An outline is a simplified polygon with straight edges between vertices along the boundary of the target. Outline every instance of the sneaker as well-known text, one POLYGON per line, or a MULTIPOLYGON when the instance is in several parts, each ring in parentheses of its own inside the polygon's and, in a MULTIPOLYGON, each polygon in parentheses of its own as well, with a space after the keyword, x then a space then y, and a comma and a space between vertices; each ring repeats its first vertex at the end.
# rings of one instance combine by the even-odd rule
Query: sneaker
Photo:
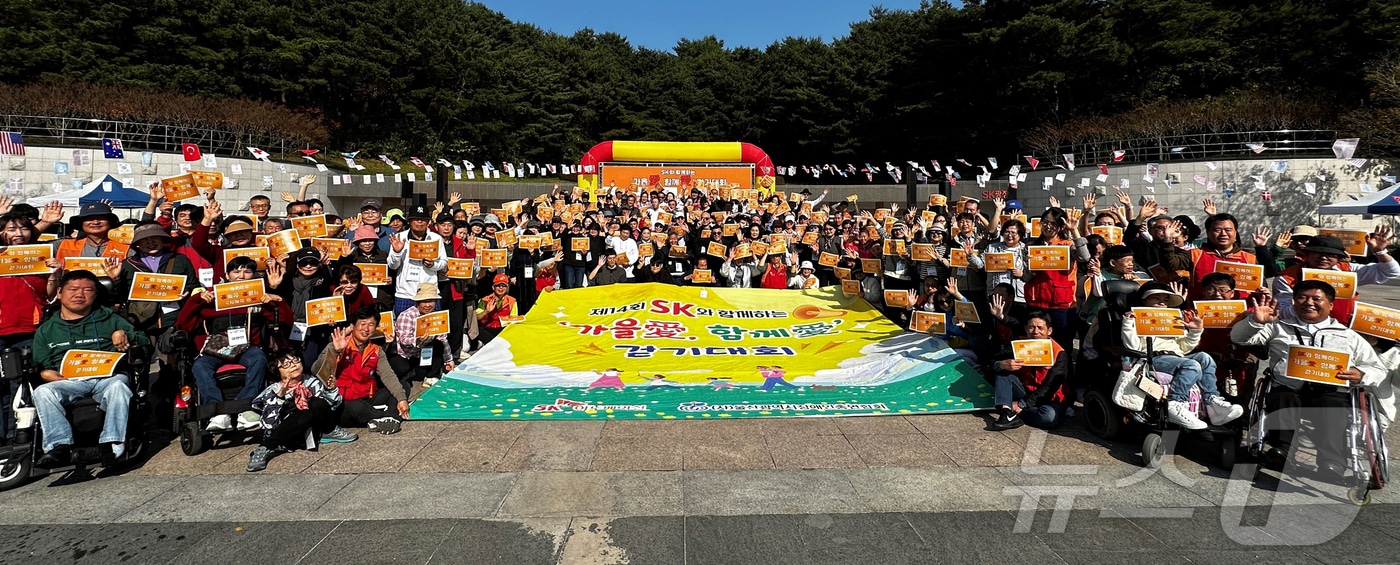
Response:
POLYGON ((376 431, 382 434, 387 435, 397 433, 401 428, 401 423, 397 419, 390 417, 385 417, 376 419, 370 421, 367 425, 368 431, 376 431))
POLYGON ((1019 414, 1015 413, 1009 408, 1002 408, 999 418, 993 423, 993 427, 999 430, 1006 430, 1018 428, 1024 425, 1024 420, 1019 417, 1019 414))
POLYGON ((1187 430, 1199 430, 1204 429, 1208 426, 1204 421, 1200 420, 1191 410, 1188 403, 1184 401, 1168 401, 1167 406, 1167 417, 1168 421, 1181 427, 1187 430))
POLYGON ((231 415, 221 414, 212 417, 209 423, 206 427, 206 431, 213 432, 224 432, 232 430, 234 426, 231 415))
POLYGON ((1243 407, 1231 403, 1220 396, 1213 396, 1206 403, 1206 411, 1210 420, 1213 425, 1220 426, 1236 419, 1243 415, 1243 407))
POLYGON ((320 439, 320 443, 347 443, 355 441, 359 438, 357 435, 348 431, 338 426, 330 432, 322 435, 320 439))
POLYGON ((249 462, 246 468, 246 472, 258 472, 266 469, 268 461, 274 453, 268 448, 260 445, 251 453, 249 462))
POLYGON ((260 416, 258 413, 251 411, 246 411, 239 414, 237 418, 237 429, 240 431, 246 431, 255 430, 261 427, 260 416))
POLYGON ((432 387, 439 382, 439 378, 428 377, 423 380, 424 388, 432 387))

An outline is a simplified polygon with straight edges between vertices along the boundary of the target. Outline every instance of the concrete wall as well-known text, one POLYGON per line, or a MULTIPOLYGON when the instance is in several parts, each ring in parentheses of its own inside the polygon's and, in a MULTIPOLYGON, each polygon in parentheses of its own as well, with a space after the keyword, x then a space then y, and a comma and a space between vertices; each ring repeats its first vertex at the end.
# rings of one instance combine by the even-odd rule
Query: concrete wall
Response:
MULTIPOLYGON (((1099 169, 1092 164, 1071 171, 1050 167, 1027 173, 1027 181, 1019 185, 1017 196, 1029 210, 1043 210, 1052 194, 1068 206, 1077 206, 1088 191, 1099 192, 1099 208, 1114 199, 1114 185, 1128 178, 1127 190, 1137 207, 1144 198, 1153 198, 1172 213, 1202 217, 1201 200, 1212 197, 1220 211, 1237 215, 1245 226, 1290 226, 1305 223, 1327 227, 1369 227, 1379 220, 1361 216, 1317 216, 1317 206, 1348 199, 1348 195, 1365 196, 1360 190, 1363 183, 1381 190, 1390 185, 1381 177, 1397 174, 1397 165, 1373 160, 1360 169, 1335 159, 1291 159, 1284 174, 1267 171, 1273 160, 1264 158, 1219 162, 1213 171, 1203 162, 1160 163, 1156 183, 1145 183, 1146 164, 1111 166, 1107 181, 1098 182, 1099 169), (1273 202, 1263 201, 1251 175, 1262 175, 1273 202), (1195 182, 1197 174, 1218 184, 1214 192, 1195 182), (1049 190, 1041 190, 1042 179, 1064 173, 1064 180, 1053 180, 1049 190), (1304 183, 1316 183, 1316 196, 1306 194, 1304 183), (1221 190, 1233 186, 1235 196, 1226 199, 1221 190), (1089 188, 1080 187, 1081 179, 1089 179, 1089 188), (1165 179, 1177 177, 1168 187, 1165 179)), ((297 190, 297 180, 307 174, 318 174, 318 180, 308 191, 308 196, 322 199, 333 212, 356 212, 363 198, 380 197, 388 208, 407 205, 399 199, 405 186, 388 173, 381 183, 377 175, 349 174, 334 169, 320 173, 313 164, 275 164, 252 159, 217 156, 214 169, 224 173, 230 184, 219 194, 227 209, 245 211, 249 197, 267 193, 274 201, 274 216, 282 211, 279 192, 297 190), (264 188, 264 177, 271 177, 272 187, 264 188), (233 174, 233 164, 241 166, 242 174, 233 174)), ((184 160, 180 154, 153 153, 150 167, 143 165, 141 151, 127 151, 124 161, 104 159, 101 150, 29 146, 25 157, 5 156, 0 161, 4 193, 28 197, 72 189, 74 178, 85 183, 106 173, 140 188, 160 178, 180 174, 184 160), (88 152, 88 164, 76 165, 75 150, 88 152), (55 162, 68 163, 68 174, 55 174, 55 162), (19 179, 23 186, 17 195, 8 181, 19 179), (121 172, 123 163, 131 168, 129 173, 121 172)), ((448 191, 461 193, 465 201, 479 201, 484 209, 552 190, 555 179, 516 182, 448 181, 448 191)), ((887 207, 890 202, 905 203, 905 185, 883 184, 857 185, 828 185, 792 178, 779 189, 791 192, 806 188, 817 194, 830 187, 828 202, 835 203, 857 193, 861 208, 887 207)), ((962 195, 984 199, 990 192, 1008 190, 1006 180, 996 180, 978 188, 972 171, 962 171, 966 179, 947 189, 954 199, 962 195)), ((437 184, 427 181, 425 173, 408 163, 399 173, 405 182, 411 170, 416 177, 410 190, 434 201, 437 184)), ((916 202, 923 204, 939 185, 918 185, 916 202)), ((207 170, 202 163, 190 163, 194 169, 207 170)), ((991 202, 985 202, 984 211, 990 212, 991 202)))

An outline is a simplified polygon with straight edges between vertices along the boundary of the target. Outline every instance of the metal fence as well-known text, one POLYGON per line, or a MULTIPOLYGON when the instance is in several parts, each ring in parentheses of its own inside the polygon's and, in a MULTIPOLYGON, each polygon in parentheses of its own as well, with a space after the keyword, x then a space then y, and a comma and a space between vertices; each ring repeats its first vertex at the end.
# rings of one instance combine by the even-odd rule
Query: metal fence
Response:
POLYGON ((284 155, 306 146, 305 141, 267 135, 259 132, 181 126, 175 125, 64 117, 17 115, 2 115, 0 119, 0 131, 16 132, 24 136, 25 144, 82 147, 101 147, 103 138, 119 138, 125 150, 171 152, 180 153, 184 143, 197 143, 202 151, 225 155, 241 155, 248 146, 257 147, 274 155, 284 155))
POLYGON ((1118 150, 1125 151, 1124 160, 1134 162, 1194 161, 1244 157, 1253 157, 1255 153, 1248 144, 1261 144, 1267 149, 1262 153, 1269 156, 1299 157, 1306 156, 1332 156, 1331 148, 1337 137, 1336 130, 1279 130, 1269 131, 1232 132, 1150 137, 1077 143, 1062 145, 1054 150, 1056 158, 1064 154, 1072 154, 1078 166, 1113 162, 1113 153, 1118 150))

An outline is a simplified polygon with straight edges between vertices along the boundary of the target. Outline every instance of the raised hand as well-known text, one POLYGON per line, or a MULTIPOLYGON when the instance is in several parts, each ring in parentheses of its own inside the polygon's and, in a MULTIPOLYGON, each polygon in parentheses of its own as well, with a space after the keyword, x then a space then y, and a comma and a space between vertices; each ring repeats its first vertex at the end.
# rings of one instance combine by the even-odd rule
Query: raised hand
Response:
POLYGON ((1083 203, 1082 208, 1086 214, 1095 210, 1096 204, 1096 196, 1092 193, 1088 193, 1083 198, 1083 203))
MULTIPOLYGON (((149 186, 150 202, 157 202, 164 198, 165 194, 164 188, 158 182, 154 182, 149 186)), ((110 200, 103 200, 104 203, 110 202, 110 200)))
POLYGON ((317 176, 313 174, 309 174, 301 177, 299 184, 300 188, 304 190, 308 186, 315 182, 317 180, 317 176))
POLYGON ((343 351, 349 346, 351 331, 349 327, 334 328, 331 333, 332 347, 337 351, 343 351))
POLYGON ((121 260, 115 257, 106 257, 103 262, 103 266, 110 279, 115 280, 119 278, 121 274, 121 260))
POLYGON ((9 196, 5 195, 0 195, 0 215, 2 215, 9 212, 13 204, 12 200, 9 196))
POLYGON ((1004 317, 1006 303, 1003 297, 999 294, 995 294, 991 296, 989 303, 989 308, 991 315, 995 318, 1000 319, 1004 317))
POLYGON ((1388 246, 1393 235, 1392 229, 1388 226, 1381 225, 1376 227, 1374 231, 1367 235, 1366 241, 1368 245, 1369 251, 1373 253, 1385 250, 1388 246))
POLYGON ((1158 206, 1155 200, 1148 200, 1143 205, 1138 216, 1140 220, 1145 220, 1156 215, 1158 206))
POLYGON ((460 193, 456 192, 452 192, 449 197, 448 205, 451 206, 455 205, 462 200, 460 193))
POLYGON ((1049 203, 1051 208, 1060 208, 1060 203, 1057 197, 1051 196, 1049 198, 1049 203))
POLYGON ((270 288, 274 288, 279 287, 285 274, 285 266, 281 260, 268 262, 266 273, 268 286, 270 288))
POLYGON ((1000 211, 1005 209, 1005 205, 1006 203, 1004 199, 999 197, 992 200, 999 215, 1000 211))
POLYGON ((1178 281, 1174 281, 1168 284, 1171 291, 1176 294, 1184 298, 1186 297, 1186 290, 1185 286, 1178 281))
POLYGON ((1278 236, 1275 241, 1275 246, 1286 249, 1291 244, 1292 234, 1291 230, 1284 230, 1278 234, 1278 236))
POLYGON ((390 237, 390 242, 392 250, 396 253, 402 252, 406 246, 406 243, 403 234, 396 234, 390 237))
POLYGON ((1207 215, 1215 215, 1217 211, 1216 205, 1213 199, 1208 198, 1203 201, 1203 209, 1207 215))
POLYGON ((64 208, 63 204, 57 201, 51 201, 41 210, 40 222, 55 223, 59 221, 63 216, 63 212, 64 208))
POLYGON ((214 218, 221 216, 222 212, 221 204, 216 200, 209 200, 204 207, 203 223, 207 226, 212 225, 214 218))
POLYGON ((1266 324, 1276 321, 1279 317, 1277 307, 1278 301, 1270 295, 1266 294, 1255 294, 1253 298, 1255 305, 1253 316, 1253 320, 1257 323, 1266 324))
POLYGON ((1091 259, 1088 263, 1088 277, 1098 277, 1101 273, 1100 269, 1101 267, 1100 263, 1098 259, 1091 259))
POLYGON ((1266 226, 1260 226, 1255 231, 1253 237, 1253 241, 1256 247, 1261 247, 1267 245, 1271 234, 1270 229, 1266 226))
POLYGON ((291 193, 283 190, 280 194, 281 199, 285 202, 290 203, 296 200, 295 196, 291 193))
POLYGON ((1198 331, 1203 330, 1204 327, 1202 318, 1194 311, 1190 310, 1183 311, 1183 320, 1185 328, 1189 331, 1198 331))
POLYGON ((1131 205, 1132 201, 1130 196, 1122 190, 1116 190, 1116 195, 1117 199, 1121 204, 1126 205, 1131 205))

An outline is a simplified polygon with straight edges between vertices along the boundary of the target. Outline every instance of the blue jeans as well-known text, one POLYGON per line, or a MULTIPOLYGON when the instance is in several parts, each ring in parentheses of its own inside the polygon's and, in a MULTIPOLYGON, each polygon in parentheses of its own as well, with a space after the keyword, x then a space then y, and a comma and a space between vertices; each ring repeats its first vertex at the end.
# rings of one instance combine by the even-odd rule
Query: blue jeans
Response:
POLYGON ((1183 357, 1172 355, 1160 355, 1153 358, 1153 368, 1157 371, 1174 375, 1167 394, 1168 401, 1188 401, 1189 392, 1192 385, 1198 386, 1201 392, 1203 401, 1219 395, 1216 379, 1216 362, 1205 352, 1196 352, 1183 357))
POLYGON ((132 396, 127 375, 118 374, 111 377, 64 380, 44 383, 33 390, 33 399, 39 420, 43 430, 43 449, 46 453, 59 445, 70 445, 74 442, 71 424, 67 419, 64 407, 82 398, 91 397, 98 402, 105 414, 103 429, 99 437, 99 443, 125 442, 130 402, 132 396))
MULTIPOLYGON (((192 364, 192 371, 197 385, 200 404, 216 404, 223 401, 223 395, 215 379, 217 369, 228 363, 222 359, 208 355, 199 355, 192 364)), ((267 370, 267 357, 260 347, 251 346, 241 355, 237 362, 248 370, 244 386, 236 398, 240 400, 255 398, 262 389, 267 370)))
POLYGON ((567 289, 582 288, 587 274, 587 268, 582 266, 574 266, 564 265, 562 270, 563 276, 563 288, 567 289))
MULTIPOLYGON (((1027 394, 1026 390, 1018 377, 1010 373, 997 373, 994 391, 994 406, 1009 406, 1014 402, 1022 400, 1027 394)), ((1019 414, 1028 425, 1043 429, 1049 429, 1057 426, 1063 415, 1061 408, 1053 403, 1046 403, 1031 407, 1024 407, 1019 414)))

